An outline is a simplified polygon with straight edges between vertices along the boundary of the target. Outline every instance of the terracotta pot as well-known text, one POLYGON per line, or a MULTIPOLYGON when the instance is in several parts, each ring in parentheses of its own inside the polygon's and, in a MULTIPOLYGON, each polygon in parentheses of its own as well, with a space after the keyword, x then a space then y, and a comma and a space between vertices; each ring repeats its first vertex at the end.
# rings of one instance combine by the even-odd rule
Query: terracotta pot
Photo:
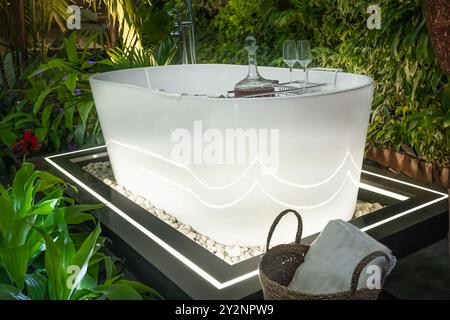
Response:
POLYGON ((426 22, 428 31, 434 51, 441 67, 445 73, 450 74, 450 0, 426 0, 426 22))
POLYGON ((408 158, 403 153, 395 152, 394 155, 396 161, 395 164, 398 167, 403 167, 407 166, 407 162, 408 158))
POLYGON ((444 167, 443 169, 442 167, 440 178, 441 185, 449 187, 450 185, 450 168, 446 167, 444 167))
POLYGON ((422 172, 424 177, 428 183, 432 184, 433 182, 433 165, 429 163, 422 161, 419 162, 420 167, 420 171, 422 172))
POLYGON ((394 151, 384 148, 372 148, 368 150, 366 157, 376 162, 383 166, 388 167, 401 172, 406 175, 431 184, 436 184, 448 188, 450 185, 450 168, 446 167, 442 168, 441 167, 418 159, 407 154, 394 151))

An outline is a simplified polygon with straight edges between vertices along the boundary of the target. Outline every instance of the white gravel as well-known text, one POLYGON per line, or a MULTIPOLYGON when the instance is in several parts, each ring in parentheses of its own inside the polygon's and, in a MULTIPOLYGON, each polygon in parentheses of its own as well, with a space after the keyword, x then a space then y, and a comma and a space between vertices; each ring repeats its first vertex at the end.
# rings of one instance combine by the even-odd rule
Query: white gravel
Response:
MULTIPOLYGON (((254 246, 250 247, 237 245, 226 245, 219 243, 205 235, 199 233, 190 226, 179 221, 172 215, 159 208, 155 208, 149 200, 134 194, 127 190, 123 186, 116 184, 109 161, 105 162, 100 162, 90 163, 82 168, 91 174, 151 213, 202 246, 206 249, 225 261, 230 264, 233 264, 263 253, 265 249, 264 246, 254 246)), ((379 209, 384 207, 378 203, 363 202, 358 200, 356 206, 354 219, 379 209)))

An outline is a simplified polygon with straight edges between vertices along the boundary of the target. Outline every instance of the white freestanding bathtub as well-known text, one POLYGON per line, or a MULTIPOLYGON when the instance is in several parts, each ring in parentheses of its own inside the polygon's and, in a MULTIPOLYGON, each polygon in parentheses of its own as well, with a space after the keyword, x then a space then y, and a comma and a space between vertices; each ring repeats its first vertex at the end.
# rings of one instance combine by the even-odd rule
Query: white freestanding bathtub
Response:
MULTIPOLYGON (((337 73, 336 84, 327 86, 321 91, 295 96, 256 98, 218 98, 247 75, 248 66, 210 64, 206 65, 181 65, 124 70, 94 75, 90 81, 110 160, 116 180, 131 191, 147 198, 156 206, 164 209, 198 231, 223 244, 264 245, 270 225, 279 212, 287 208, 297 209, 302 215, 305 236, 319 232, 330 219, 351 220, 355 207, 373 91, 373 80, 366 76, 344 73, 337 73)), ((293 241, 297 221, 287 216, 276 231, 273 243, 293 241)), ((266 78, 289 82, 289 69, 260 67, 260 74, 266 78)), ((316 82, 333 82, 335 73, 322 71, 309 73, 309 80, 316 82)), ((294 79, 303 79, 303 71, 294 70, 294 79)))

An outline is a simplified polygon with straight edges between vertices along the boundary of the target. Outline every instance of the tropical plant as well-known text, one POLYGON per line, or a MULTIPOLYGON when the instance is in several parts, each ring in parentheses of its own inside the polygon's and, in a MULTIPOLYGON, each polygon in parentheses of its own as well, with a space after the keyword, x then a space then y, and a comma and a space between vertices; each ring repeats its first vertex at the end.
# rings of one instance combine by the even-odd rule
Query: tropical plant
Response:
POLYGON ((36 171, 32 164, 24 163, 14 179, 11 187, 0 186, 0 299, 41 299, 63 300, 86 299, 127 299, 160 298, 159 294, 152 289, 140 283, 123 279, 121 274, 117 271, 113 258, 104 254, 102 250, 107 239, 102 237, 100 225, 88 211, 100 208, 103 205, 74 205, 74 200, 64 195, 65 188, 74 188, 59 178, 45 171, 36 171), (81 232, 75 226, 88 223, 95 225, 92 232, 81 232), (101 267, 105 270, 103 275, 100 271, 101 267))
MULTIPOLYGON (((26 72, 20 88, 8 90, 0 95, 1 108, 0 113, 0 176, 4 174, 12 163, 19 164, 25 154, 13 152, 13 145, 18 142, 25 130, 29 130, 36 136, 39 143, 41 152, 49 151, 70 150, 77 148, 101 144, 103 140, 100 126, 96 112, 88 78, 95 73, 127 68, 163 65, 171 63, 175 57, 176 49, 174 42, 169 39, 151 48, 119 47, 103 50, 90 50, 92 41, 84 41, 83 47, 79 46, 78 32, 71 32, 63 41, 62 51, 52 57, 37 57, 38 64, 26 72)), ((29 151, 26 156, 30 155, 29 151)))

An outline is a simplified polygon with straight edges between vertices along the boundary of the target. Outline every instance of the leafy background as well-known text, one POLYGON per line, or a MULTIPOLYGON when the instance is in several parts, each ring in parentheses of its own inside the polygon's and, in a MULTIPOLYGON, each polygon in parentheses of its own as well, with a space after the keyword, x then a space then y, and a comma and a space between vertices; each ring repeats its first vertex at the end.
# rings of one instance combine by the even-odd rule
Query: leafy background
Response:
POLYGON ((375 93, 373 105, 373 114, 369 128, 367 147, 380 146, 400 150, 433 163, 448 166, 450 162, 450 92, 449 79, 438 66, 426 28, 423 0, 406 1, 382 0, 377 1, 319 0, 306 1, 298 0, 230 0, 226 1, 208 1, 208 6, 204 3, 197 4, 196 10, 200 13, 210 14, 210 18, 197 20, 197 30, 201 30, 198 61, 208 63, 246 63, 246 54, 243 49, 243 39, 253 33, 259 42, 258 61, 259 65, 283 66, 281 47, 284 39, 309 39, 314 50, 314 66, 339 67, 346 71, 369 75, 375 79, 375 93), (366 25, 369 15, 365 10, 375 2, 382 10, 381 30, 369 30, 366 25))

